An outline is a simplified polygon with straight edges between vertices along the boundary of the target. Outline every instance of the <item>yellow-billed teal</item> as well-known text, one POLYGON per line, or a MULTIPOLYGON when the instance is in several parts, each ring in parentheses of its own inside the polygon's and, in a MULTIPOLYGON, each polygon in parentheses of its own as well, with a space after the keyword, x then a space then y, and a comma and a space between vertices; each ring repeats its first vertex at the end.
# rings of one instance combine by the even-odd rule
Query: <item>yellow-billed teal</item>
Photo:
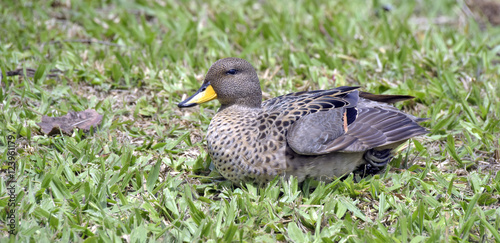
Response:
POLYGON ((262 183, 273 179, 277 175, 296 176, 300 182, 309 177, 321 180, 327 180, 360 170, 371 174, 378 173, 392 158, 392 149, 411 138, 428 132, 417 123, 423 120, 400 111, 390 104, 399 101, 414 98, 406 95, 376 95, 359 91, 357 87, 340 87, 328 90, 304 91, 284 95, 262 102, 262 93, 258 76, 252 65, 245 60, 237 58, 225 58, 215 62, 210 68, 200 89, 192 96, 178 104, 179 107, 189 107, 218 98, 221 106, 209 125, 207 139, 209 153, 216 168, 224 177, 235 183, 243 181, 252 181, 262 183))

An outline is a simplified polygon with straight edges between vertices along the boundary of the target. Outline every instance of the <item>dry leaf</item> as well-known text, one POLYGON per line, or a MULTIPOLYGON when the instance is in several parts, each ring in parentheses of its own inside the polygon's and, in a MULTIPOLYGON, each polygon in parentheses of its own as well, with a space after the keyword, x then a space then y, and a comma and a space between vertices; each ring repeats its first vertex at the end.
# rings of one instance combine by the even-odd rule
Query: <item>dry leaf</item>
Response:
POLYGON ((494 26, 496 26, 500 25, 500 0, 468 0, 466 3, 468 6, 472 11, 477 13, 486 17, 489 22, 494 26))
POLYGON ((67 114, 63 116, 59 117, 53 117, 43 116, 41 122, 36 124, 41 128, 42 132, 48 135, 60 134, 61 132, 68 135, 72 135, 73 129, 81 129, 85 131, 89 131, 91 126, 95 128, 101 123, 103 115, 98 114, 94 109, 86 109, 88 110, 77 112, 71 111, 67 114))

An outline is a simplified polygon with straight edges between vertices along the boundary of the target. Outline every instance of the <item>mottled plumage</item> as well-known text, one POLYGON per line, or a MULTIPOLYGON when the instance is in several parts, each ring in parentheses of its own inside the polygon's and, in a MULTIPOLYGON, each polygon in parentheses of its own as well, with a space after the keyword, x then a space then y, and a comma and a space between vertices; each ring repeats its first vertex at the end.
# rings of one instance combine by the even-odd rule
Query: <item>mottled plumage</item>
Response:
POLYGON ((210 123, 207 138, 209 153, 216 168, 224 177, 236 183, 243 181, 267 182, 278 175, 295 176, 301 181, 308 177, 324 180, 345 175, 357 170, 362 170, 370 174, 379 172, 392 158, 391 150, 412 137, 425 134, 426 130, 417 123, 422 120, 399 110, 388 103, 414 98, 410 96, 398 95, 377 95, 358 91, 358 87, 340 87, 328 90, 306 91, 288 94, 262 102, 262 94, 258 77, 252 65, 243 59, 233 58, 225 58, 214 63, 209 70, 202 87, 196 94, 180 103, 178 107, 188 107, 217 98, 221 103, 221 107, 210 123))

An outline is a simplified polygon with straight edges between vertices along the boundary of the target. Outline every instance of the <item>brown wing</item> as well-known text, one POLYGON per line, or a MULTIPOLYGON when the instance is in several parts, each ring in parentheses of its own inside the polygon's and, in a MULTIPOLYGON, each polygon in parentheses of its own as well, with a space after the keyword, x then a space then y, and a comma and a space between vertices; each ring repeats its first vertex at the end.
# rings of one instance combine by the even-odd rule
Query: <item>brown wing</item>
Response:
MULTIPOLYGON (((327 111, 339 109, 344 109, 349 112, 347 118, 348 124, 355 120, 357 112, 355 108, 359 98, 359 91, 357 91, 358 87, 349 87, 345 86, 329 90, 324 90, 301 92, 293 93, 275 98, 264 102, 262 106, 263 114, 257 118, 264 127, 271 126, 285 134, 288 129, 297 121, 312 114, 325 112, 327 111)), ((262 137, 267 137, 263 135, 262 137)))
POLYGON ((343 86, 328 90, 305 91, 292 93, 274 98, 263 102, 262 107, 263 110, 269 113, 276 112, 285 113, 288 111, 306 110, 312 113, 319 111, 325 111, 334 108, 342 107, 347 105, 352 106, 356 105, 359 96, 357 91, 358 87, 343 86), (356 95, 351 95, 354 91, 356 95))
MULTIPOLYGON (((336 111, 321 112, 305 116, 293 124, 288 131, 287 140, 290 147, 297 153, 307 155, 317 155, 335 152, 359 152, 374 148, 398 143, 406 140, 412 137, 427 133, 427 131, 417 123, 423 119, 420 119, 405 113, 388 104, 360 98, 357 109, 357 115, 353 121, 348 119, 349 109, 345 108, 334 110, 336 111), (348 126, 344 127, 347 122, 348 126)), ((375 99, 384 99, 387 101, 398 99, 406 99, 410 96, 391 96, 375 97, 378 95, 373 95, 375 99)))
POLYGON ((288 129, 287 138, 287 143, 296 153, 306 155, 317 155, 326 153, 333 142, 345 135, 347 124, 344 123, 344 115, 346 112, 346 108, 338 108, 338 109, 310 114, 301 118, 297 121, 288 129))
POLYGON ((428 132, 408 115, 397 111, 384 109, 379 107, 365 107, 359 108, 359 114, 357 119, 348 127, 348 131, 330 144, 327 152, 339 151, 340 152, 354 152, 365 151, 369 149, 388 145, 400 142, 416 136, 422 135, 428 132))

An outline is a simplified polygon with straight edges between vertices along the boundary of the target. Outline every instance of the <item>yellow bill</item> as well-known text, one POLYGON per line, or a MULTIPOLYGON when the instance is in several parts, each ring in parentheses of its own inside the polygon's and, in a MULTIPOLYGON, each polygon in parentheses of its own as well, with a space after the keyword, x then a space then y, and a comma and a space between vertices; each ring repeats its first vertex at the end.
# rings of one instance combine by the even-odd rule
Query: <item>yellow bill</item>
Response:
POLYGON ((195 106, 195 105, 207 102, 217 98, 217 95, 212 87, 209 82, 203 84, 197 92, 185 100, 179 103, 178 107, 182 108, 195 106))

